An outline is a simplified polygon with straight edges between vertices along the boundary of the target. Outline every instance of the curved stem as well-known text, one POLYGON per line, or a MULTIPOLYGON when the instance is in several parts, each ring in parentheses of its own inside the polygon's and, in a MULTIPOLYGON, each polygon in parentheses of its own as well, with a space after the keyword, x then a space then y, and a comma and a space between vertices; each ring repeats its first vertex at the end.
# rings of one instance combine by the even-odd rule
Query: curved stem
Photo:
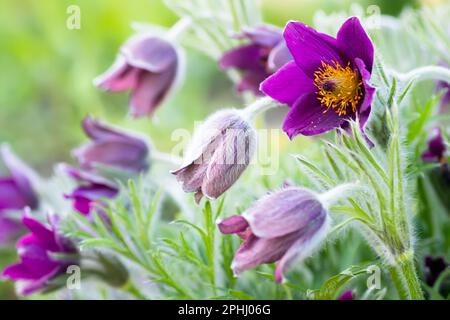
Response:
POLYGON ((182 164, 182 160, 180 157, 167 153, 161 152, 157 150, 153 150, 151 153, 151 157, 153 161, 154 160, 178 166, 182 164))
POLYGON ((178 37, 182 34, 188 29, 189 29, 192 23, 192 19, 188 17, 184 17, 176 22, 170 29, 166 35, 166 37, 172 40, 172 41, 176 41, 178 37))
POLYGON ((413 259, 414 255, 411 253, 406 255, 404 259, 399 259, 397 265, 389 267, 392 279, 397 290, 399 295, 400 299, 405 300, 423 300, 424 298, 423 292, 416 272, 413 259))
POLYGON ((413 80, 421 81, 426 80, 437 80, 444 81, 450 83, 450 69, 444 67, 438 66, 425 66, 414 69, 409 72, 405 73, 399 73, 391 69, 391 74, 403 81, 407 82, 413 80))
POLYGON ((282 106, 282 104, 268 97, 264 97, 259 99, 242 110, 243 116, 246 120, 251 120, 255 118, 257 114, 263 113, 270 109, 277 107, 282 106))

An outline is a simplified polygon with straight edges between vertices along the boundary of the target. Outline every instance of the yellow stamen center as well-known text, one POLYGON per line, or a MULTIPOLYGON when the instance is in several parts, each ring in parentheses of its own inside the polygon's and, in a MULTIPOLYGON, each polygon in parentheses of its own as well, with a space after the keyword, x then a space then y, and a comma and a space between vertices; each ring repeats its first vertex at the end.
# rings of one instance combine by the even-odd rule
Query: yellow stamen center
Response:
POLYGON ((339 116, 346 115, 351 112, 356 113, 358 104, 363 96, 362 87, 362 82, 359 78, 358 73, 351 68, 349 63, 344 69, 338 62, 333 61, 331 65, 322 61, 322 65, 314 74, 314 83, 318 90, 317 95, 320 102, 326 109, 324 113, 328 111, 331 107, 339 116))

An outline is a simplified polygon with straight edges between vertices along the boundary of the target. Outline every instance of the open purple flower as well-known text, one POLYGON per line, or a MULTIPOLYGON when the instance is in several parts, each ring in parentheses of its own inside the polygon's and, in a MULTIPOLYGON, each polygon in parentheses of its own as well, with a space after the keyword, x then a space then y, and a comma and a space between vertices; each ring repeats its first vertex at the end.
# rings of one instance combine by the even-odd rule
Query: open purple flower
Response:
POLYGON ((103 89, 116 92, 128 91, 132 91, 130 102, 131 113, 133 117, 151 116, 156 108, 160 105, 169 92, 173 87, 176 81, 180 62, 177 51, 171 43, 159 37, 151 35, 138 35, 133 37, 121 47, 119 55, 116 61, 110 69, 95 79, 94 84, 103 89))
POLYGON ((249 164, 255 150, 256 140, 256 133, 250 124, 235 110, 224 110, 218 112, 207 119, 197 131, 195 132, 190 145, 186 153, 184 163, 181 168, 172 172, 180 183, 185 192, 195 192, 195 200, 198 204, 203 195, 211 199, 215 199, 221 195, 231 187, 240 176, 249 164))
POLYGON ((18 254, 20 258, 20 262, 6 267, 2 275, 4 277, 18 282, 18 290, 20 294, 27 295, 46 288, 52 285, 52 280, 61 275, 65 274, 68 266, 78 263, 77 256, 77 251, 74 245, 69 239, 64 237, 57 232, 55 225, 49 227, 29 216, 25 213, 22 220, 23 225, 31 232, 19 240, 17 244, 18 254), (55 254, 62 254, 72 257, 73 261, 69 259, 58 259, 55 254))
POLYGON ((219 62, 221 68, 225 70, 232 68, 239 69, 242 73, 242 78, 237 87, 239 92, 250 90, 256 95, 261 95, 259 88, 261 82, 292 59, 292 58, 283 40, 281 30, 272 26, 264 25, 253 28, 245 28, 243 32, 236 36, 239 39, 246 39, 250 43, 239 46, 229 51, 224 53, 219 62))
POLYGON ((138 172, 148 170, 148 162, 149 148, 146 142, 142 139, 125 132, 112 128, 97 120, 95 120, 88 116, 83 121, 82 125, 86 135, 92 139, 92 142, 86 144, 75 150, 74 154, 80 163, 81 167, 88 170, 94 169, 96 164, 108 166, 131 172, 138 172))
POLYGON ((261 84, 261 90, 266 94, 279 102, 287 104, 290 108, 283 125, 283 129, 291 139, 299 134, 306 135, 316 135, 340 127, 347 127, 349 119, 359 118, 360 125, 363 130, 371 111, 371 105, 375 90, 369 83, 373 66, 374 54, 374 46, 356 17, 352 17, 345 22, 339 30, 336 38, 323 34, 300 22, 290 22, 285 26, 284 37, 288 48, 294 59, 279 70, 261 84))
POLYGON ((79 185, 73 190, 71 194, 65 195, 66 198, 73 200, 73 208, 80 213, 87 216, 95 209, 100 209, 103 204, 103 200, 108 199, 112 199, 117 196, 119 191, 116 185, 103 177, 84 171, 65 165, 61 165, 61 169, 77 181, 79 185))
POLYGON ((438 162, 442 164, 447 163, 447 159, 445 154, 446 152, 446 147, 440 128, 435 128, 432 132, 430 140, 428 142, 428 149, 422 153, 422 159, 425 161, 434 162, 438 162))
POLYGON ((269 194, 258 200, 240 216, 232 216, 218 223, 219 230, 225 234, 238 234, 245 240, 236 252, 232 266, 235 275, 262 264, 278 262, 275 274, 276 282, 282 282, 285 270, 293 261, 307 257, 311 252, 325 236, 328 224, 328 213, 316 196, 310 190, 294 187, 291 187, 269 194))
POLYGON ((0 177, 0 211, 5 210, 19 210, 25 207, 29 207, 34 210, 38 205, 38 198, 33 188, 31 181, 35 173, 27 166, 15 155, 12 152, 7 146, 2 146, 1 151, 1 156, 6 167, 9 171, 9 175, 4 177, 0 177))

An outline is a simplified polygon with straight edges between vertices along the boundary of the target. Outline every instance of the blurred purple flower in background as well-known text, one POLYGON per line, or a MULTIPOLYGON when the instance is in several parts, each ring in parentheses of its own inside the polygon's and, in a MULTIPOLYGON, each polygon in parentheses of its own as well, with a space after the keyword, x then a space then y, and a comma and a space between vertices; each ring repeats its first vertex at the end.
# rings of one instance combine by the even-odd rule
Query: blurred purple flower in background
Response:
POLYGON ((337 299, 340 300, 354 300, 353 294, 352 290, 348 290, 344 292, 343 292, 339 298, 337 299))
POLYGON ((258 200, 240 216, 232 216, 218 223, 219 230, 225 234, 238 234, 245 240, 236 252, 232 266, 235 274, 239 274, 244 271, 268 263, 277 262, 277 267, 275 273, 276 282, 282 282, 286 268, 294 261, 308 256, 325 236, 328 224, 328 213, 316 196, 311 191, 302 188, 291 187, 269 194, 258 200))
POLYGON ((427 256, 424 258, 425 266, 425 278, 427 285, 432 286, 434 285, 436 281, 439 277, 442 272, 444 272, 447 267, 449 267, 448 263, 447 263, 443 257, 437 257, 427 256))
POLYGON ((20 262, 6 267, 2 275, 4 277, 18 282, 18 292, 23 295, 27 295, 52 286, 52 280, 61 275, 65 274, 68 266, 78 263, 77 257, 77 250, 72 242, 58 233, 53 223, 50 228, 25 213, 22 220, 23 225, 31 232, 24 236, 18 241, 17 246, 18 254, 20 258, 20 262), (69 256, 73 259, 58 259, 55 254, 64 254, 69 256))
POLYGON ((292 58, 286 46, 280 29, 268 25, 264 25, 253 28, 247 28, 235 37, 238 39, 244 39, 249 41, 249 43, 237 47, 229 51, 224 53, 219 62, 220 67, 224 70, 234 68, 242 71, 242 77, 237 88, 238 92, 251 91, 256 95, 263 95, 259 89, 260 83, 277 70, 292 59, 292 58))
POLYGON ((185 192, 195 192, 195 199, 198 204, 203 195, 211 199, 215 199, 221 195, 233 185, 247 167, 254 153, 256 145, 256 135, 255 131, 249 123, 235 110, 223 110, 214 114, 203 123, 194 134, 190 146, 186 153, 183 166, 179 169, 172 172, 180 183, 185 192))
POLYGON ((133 37, 121 47, 118 58, 111 68, 94 80, 94 84, 103 89, 116 92, 131 91, 131 97, 130 101, 131 115, 135 117, 151 116, 155 110, 163 101, 170 91, 174 86, 179 70, 180 61, 176 48, 169 42, 159 37, 151 35, 137 35, 133 37))
POLYGON ((430 139, 428 142, 428 146, 427 150, 422 153, 422 159, 425 161, 434 162, 438 162, 442 164, 446 163, 447 161, 445 153, 446 153, 446 146, 440 129, 435 127, 432 131, 430 139))
POLYGON ((33 171, 20 160, 17 156, 13 154, 9 147, 5 146, 2 146, 1 151, 1 156, 6 167, 9 171, 9 175, 4 177, 0 177, 0 211, 13 209, 20 210, 27 206, 33 209, 37 208, 38 204, 38 198, 32 186, 32 177, 35 175, 33 171))
POLYGON ((101 211, 101 208, 103 204, 103 200, 116 198, 119 192, 118 187, 110 181, 100 176, 62 164, 60 166, 63 171, 78 182, 78 186, 69 194, 64 197, 73 201, 73 208, 80 213, 87 216, 96 208, 101 211))
POLYGON ((15 155, 12 152, 8 146, 3 145, 0 152, 5 166, 9 172, 9 175, 0 177, 0 246, 7 245, 17 237, 23 229, 21 224, 10 216, 10 211, 21 210, 26 207, 33 209, 38 208, 38 197, 33 188, 32 184, 35 174, 32 169, 27 166, 15 155))
POLYGON ((284 37, 287 45, 294 59, 261 84, 261 90, 267 95, 280 102, 288 105, 290 109, 284 121, 283 129, 291 139, 299 134, 306 135, 316 135, 340 127, 347 127, 349 119, 359 118, 361 129, 363 129, 369 117, 375 89, 369 84, 374 60, 374 48, 372 42, 356 17, 352 17, 345 22, 339 30, 336 38, 323 34, 300 22, 290 22, 285 26, 284 37))
POLYGON ((83 121, 82 125, 86 134, 92 141, 80 147, 74 151, 74 155, 78 160, 82 168, 88 170, 94 169, 96 164, 113 167, 122 170, 133 172, 138 172, 147 170, 149 166, 148 162, 149 152, 149 148, 147 144, 143 139, 134 136, 124 131, 109 127, 103 123, 88 116, 83 121))

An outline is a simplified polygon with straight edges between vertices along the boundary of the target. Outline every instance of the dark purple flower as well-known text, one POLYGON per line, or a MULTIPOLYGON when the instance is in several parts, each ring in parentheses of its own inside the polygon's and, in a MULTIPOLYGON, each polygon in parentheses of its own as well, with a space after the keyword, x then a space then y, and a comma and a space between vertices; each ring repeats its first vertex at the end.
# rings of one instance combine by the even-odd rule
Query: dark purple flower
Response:
POLYGON ((35 173, 27 166, 15 155, 11 151, 8 146, 2 146, 1 150, 1 154, 4 163, 9 172, 9 176, 0 177, 0 211, 5 210, 20 210, 27 206, 34 210, 38 205, 38 198, 33 188, 31 181, 35 173))
POLYGON ((116 61, 110 69, 95 79, 95 85, 105 90, 117 92, 126 91, 130 90, 132 92, 130 101, 131 115, 135 117, 148 116, 152 115, 154 111, 162 102, 174 85, 178 74, 178 70, 180 62, 177 51, 171 43, 159 37, 151 35, 138 35, 133 37, 121 47, 119 55, 116 61))
POLYGON ((186 153, 184 163, 181 168, 172 172, 180 183, 185 192, 195 192, 195 199, 198 204, 203 195, 211 199, 215 199, 221 195, 231 187, 247 167, 255 151, 256 139, 256 133, 249 123, 243 119, 239 113, 235 110, 223 110, 213 115, 205 121, 201 127, 195 132, 190 145, 186 153))
POLYGON ((432 287, 435 283, 436 281, 439 277, 441 273, 445 271, 445 269, 449 267, 449 265, 445 260, 443 257, 438 257, 426 256, 424 260, 425 262, 425 274, 427 286, 428 285, 432 287))
POLYGON ((111 199, 117 196, 119 191, 116 185, 103 177, 84 171, 65 165, 61 165, 61 169, 78 182, 76 189, 70 194, 64 196, 73 201, 73 208, 80 213, 87 216, 96 208, 100 209, 103 204, 102 200, 111 199))
POLYGON ((447 162, 446 155, 445 157, 446 150, 446 146, 440 129, 435 127, 432 131, 431 137, 428 143, 428 148, 422 155, 422 159, 425 161, 435 162, 434 161, 444 164, 447 162))
POLYGON ((27 295, 46 288, 50 285, 52 280, 60 275, 65 274, 68 266, 78 263, 77 257, 77 251, 74 245, 69 239, 64 237, 57 232, 55 225, 49 227, 31 217, 27 213, 23 215, 22 223, 31 232, 24 236, 18 241, 17 246, 18 254, 20 258, 20 262, 6 267, 3 273, 3 277, 13 280, 18 282, 18 290, 20 294, 27 295), (72 257, 73 261, 69 259, 58 259, 55 254, 63 254, 72 257))
POLYGON ((450 84, 446 82, 442 81, 439 81, 437 85, 437 90, 442 92, 443 93, 440 101, 439 111, 443 113, 445 112, 449 112, 450 110, 450 84))
POLYGON ((148 170, 148 164, 149 148, 146 142, 142 139, 125 132, 109 127, 103 123, 88 116, 83 121, 82 125, 86 135, 93 140, 75 150, 74 154, 83 169, 90 170, 95 169, 96 164, 108 166, 131 172, 138 172, 148 170))
POLYGON ((236 36, 239 39, 249 40, 248 44, 242 45, 224 53, 219 62, 221 68, 225 70, 232 68, 239 69, 242 73, 242 78, 237 88, 239 92, 250 90, 256 95, 261 95, 259 88, 261 82, 292 59, 292 58, 283 40, 281 30, 271 26, 266 25, 257 27, 244 29, 243 32, 236 36))
POLYGON ((338 300, 354 300, 353 294, 352 290, 348 290, 344 292, 343 292, 341 296, 340 296, 338 300))
POLYGON ((290 22, 285 26, 284 37, 288 48, 294 59, 279 70, 261 84, 261 89, 265 94, 280 102, 286 104, 291 108, 284 121, 283 129, 291 139, 299 134, 306 135, 316 135, 340 127, 347 127, 349 119, 359 118, 360 125, 363 130, 371 111, 371 105, 375 90, 369 83, 373 66, 374 54, 373 44, 359 22, 358 18, 352 17, 345 22, 340 29, 336 38, 323 34, 300 22, 290 22))
POLYGON ((310 190, 294 187, 290 187, 267 195, 257 201, 240 216, 232 216, 218 223, 219 230, 225 234, 238 234, 245 240, 236 252, 232 266, 235 275, 262 264, 277 262, 277 267, 275 273, 276 282, 282 282, 285 270, 293 261, 307 257, 311 252, 325 236, 328 224, 328 213, 316 196, 310 190))

